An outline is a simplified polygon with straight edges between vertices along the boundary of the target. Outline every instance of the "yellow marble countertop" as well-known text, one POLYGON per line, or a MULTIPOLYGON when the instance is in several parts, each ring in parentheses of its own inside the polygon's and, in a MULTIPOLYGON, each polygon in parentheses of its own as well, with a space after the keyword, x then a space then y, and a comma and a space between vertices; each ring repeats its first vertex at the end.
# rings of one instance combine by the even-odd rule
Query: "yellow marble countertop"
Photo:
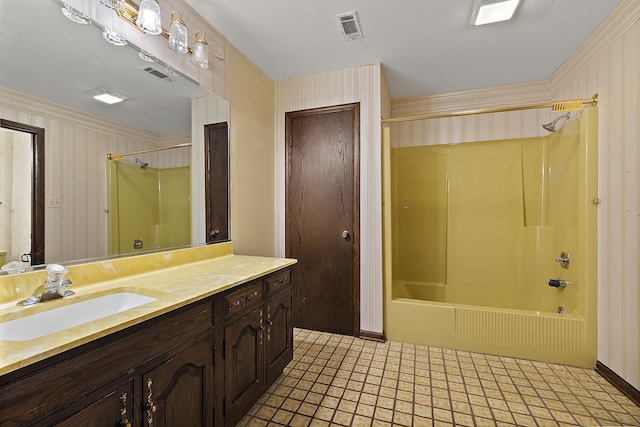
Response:
MULTIPOLYGON (((192 256, 197 250, 187 256, 167 252, 148 257, 134 257, 70 267, 67 277, 74 282, 69 289, 75 290, 76 295, 61 299, 48 301, 27 307, 16 306, 17 302, 30 292, 23 290, 16 295, 20 299, 8 300, 7 295, 0 295, 0 323, 68 304, 79 300, 121 291, 134 292, 158 298, 150 303, 93 321, 56 332, 42 337, 24 341, 0 341, 0 376, 7 373, 128 327, 220 292, 295 263, 293 259, 232 255, 229 244, 211 252, 211 247, 203 247, 202 251, 209 251, 205 255, 215 257, 192 261, 203 256, 192 256), (176 262, 176 256, 183 263, 171 266, 164 266, 169 262, 176 262), (96 273, 98 279, 89 281, 91 273, 96 273), (124 275, 113 274, 123 269, 127 271, 124 275), (148 264, 144 269, 140 264, 148 264)), ((19 277, 12 277, 9 282, 4 275, 0 280, 0 286, 19 287, 19 277)), ((44 273, 39 271, 37 277, 41 279, 44 273)), ((26 288, 33 288, 34 284, 28 284, 26 288)))

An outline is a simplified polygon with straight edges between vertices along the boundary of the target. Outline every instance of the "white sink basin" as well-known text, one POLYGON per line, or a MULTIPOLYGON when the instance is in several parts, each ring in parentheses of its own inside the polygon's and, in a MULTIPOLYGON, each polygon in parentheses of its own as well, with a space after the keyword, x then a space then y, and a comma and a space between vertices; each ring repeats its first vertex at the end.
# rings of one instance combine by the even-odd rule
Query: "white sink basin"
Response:
POLYGON ((80 301, 50 310, 29 315, 16 319, 0 323, 0 340, 25 341, 40 337, 89 322, 155 301, 156 298, 129 292, 118 292, 80 301))

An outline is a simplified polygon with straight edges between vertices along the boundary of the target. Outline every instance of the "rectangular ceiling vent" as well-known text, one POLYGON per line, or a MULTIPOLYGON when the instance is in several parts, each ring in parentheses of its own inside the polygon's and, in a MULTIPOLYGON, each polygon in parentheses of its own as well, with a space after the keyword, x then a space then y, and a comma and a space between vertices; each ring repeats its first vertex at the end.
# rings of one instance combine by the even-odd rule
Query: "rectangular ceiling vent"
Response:
POLYGON ((166 82, 171 82, 171 77, 163 72, 151 66, 144 66, 139 69, 150 74, 166 82))
POLYGON ((357 12, 355 11, 353 12, 344 13, 336 15, 336 16, 341 26, 342 33, 346 41, 350 41, 362 38, 363 36, 358 18, 357 12))

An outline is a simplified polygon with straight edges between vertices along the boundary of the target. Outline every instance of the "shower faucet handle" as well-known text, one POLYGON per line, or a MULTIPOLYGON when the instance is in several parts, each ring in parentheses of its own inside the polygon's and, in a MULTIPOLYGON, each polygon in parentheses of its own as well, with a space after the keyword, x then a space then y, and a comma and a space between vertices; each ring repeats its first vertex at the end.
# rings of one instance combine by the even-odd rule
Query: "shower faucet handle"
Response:
POLYGON ((547 285, 558 288, 563 288, 571 284, 573 282, 562 279, 558 278, 560 279, 550 279, 547 281, 547 285))
POLYGON ((569 268, 570 258, 569 259, 569 254, 566 252, 561 252, 560 256, 556 257, 555 261, 560 264, 562 268, 567 269, 569 268))

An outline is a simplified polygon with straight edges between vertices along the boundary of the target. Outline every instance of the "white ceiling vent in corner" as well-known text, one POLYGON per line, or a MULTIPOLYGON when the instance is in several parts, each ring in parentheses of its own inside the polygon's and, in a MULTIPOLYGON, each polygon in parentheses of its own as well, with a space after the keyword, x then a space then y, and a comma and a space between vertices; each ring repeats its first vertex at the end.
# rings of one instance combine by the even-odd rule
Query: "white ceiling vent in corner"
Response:
POLYGON ((171 77, 167 74, 165 72, 161 71, 154 67, 149 65, 140 68, 140 71, 141 70, 150 74, 166 82, 171 82, 171 77))
POLYGON ((362 38, 363 36, 356 11, 352 12, 344 13, 336 15, 336 17, 340 23, 342 32, 345 40, 350 41, 362 38))

